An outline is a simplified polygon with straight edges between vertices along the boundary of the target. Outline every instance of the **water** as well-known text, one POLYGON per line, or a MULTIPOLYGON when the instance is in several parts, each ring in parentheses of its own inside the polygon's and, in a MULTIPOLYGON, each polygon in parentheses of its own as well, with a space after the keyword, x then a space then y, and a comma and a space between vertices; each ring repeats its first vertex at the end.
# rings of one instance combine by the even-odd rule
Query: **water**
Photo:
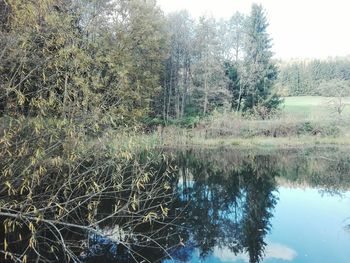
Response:
MULTIPOLYGON (((143 193, 143 200, 137 203, 138 210, 131 208, 125 209, 122 213, 109 218, 119 200, 131 198, 127 188, 122 195, 104 193, 101 197, 96 216, 98 220, 103 219, 94 233, 65 228, 61 232, 68 244, 77 244, 72 251, 78 260, 65 258, 64 251, 54 254, 58 262, 111 263, 153 262, 164 263, 179 262, 226 263, 230 262, 241 263, 283 263, 287 262, 302 263, 350 263, 350 150, 338 148, 316 148, 311 149, 277 150, 263 151, 259 150, 209 149, 163 150, 160 159, 157 154, 138 160, 139 165, 149 162, 149 158, 159 158, 147 168, 156 175, 150 176, 146 187, 139 190, 143 193), (144 219, 144 215, 154 215, 152 220, 144 219)), ((53 238, 52 233, 44 229, 42 234, 44 242, 53 238)), ((130 182, 135 179, 129 169, 122 179, 130 182)), ((50 244, 42 243, 39 247, 45 254, 50 244)), ((44 255, 53 258, 52 254, 44 255)))
MULTIPOLYGON (((279 263, 280 262, 296 262, 300 263, 313 262, 349 262, 350 256, 349 243, 350 245, 350 234, 345 226, 349 220, 350 194, 347 193, 342 196, 333 196, 321 194, 318 190, 309 188, 294 188, 279 187, 277 195, 278 201, 273 211, 273 216, 270 221, 271 228, 265 239, 266 245, 264 249, 264 255, 261 262, 279 263)), ((249 252, 235 254, 229 247, 214 246, 213 250, 206 258, 200 258, 200 248, 193 251, 190 259, 185 261, 186 262, 249 262, 249 252)), ((163 262, 184 262, 177 260, 167 260, 163 262)))
MULTIPOLYGON (((169 225, 143 229, 155 239, 146 247, 133 246, 134 253, 142 256, 135 261, 171 263, 175 262, 188 262, 195 263, 254 262, 278 263, 287 262, 304 263, 308 262, 327 263, 331 262, 350 263, 350 155, 346 149, 316 149, 273 151, 267 152, 234 150, 230 149, 197 149, 180 151, 181 150, 166 151, 165 154, 172 157, 166 165, 177 167, 171 187, 175 194, 169 206, 169 217, 164 221, 169 225)), ((104 251, 101 256, 108 262, 114 262, 105 257, 112 252, 104 251)), ((117 262, 134 262, 133 258, 129 258, 117 262)), ((86 262, 95 262, 97 257, 92 257, 86 262)))
POLYGON ((350 240, 350 233, 346 231, 346 224, 350 223, 349 219, 350 195, 348 191, 341 196, 325 194, 320 193, 317 189, 306 188, 304 189, 298 188, 294 189, 281 187, 279 190, 279 201, 276 206, 273 219, 271 221, 272 228, 270 233, 266 237, 267 242, 273 244, 281 244, 286 249, 285 253, 280 254, 281 259, 276 258, 266 259, 266 262, 279 262, 283 259, 293 262, 349 262, 350 258, 350 251, 348 248, 350 240))
POLYGON ((350 221, 349 160, 346 153, 341 154, 337 151, 328 150, 324 152, 315 151, 293 151, 268 154, 256 154, 227 151, 217 153, 205 151, 198 152, 187 152, 180 159, 181 177, 185 178, 180 184, 179 189, 184 192, 180 197, 190 203, 184 225, 189 228, 187 232, 187 245, 174 251, 172 260, 166 260, 162 262, 265 262, 269 263, 290 262, 300 263, 313 262, 334 262, 343 263, 350 262, 350 234, 349 227, 350 221))

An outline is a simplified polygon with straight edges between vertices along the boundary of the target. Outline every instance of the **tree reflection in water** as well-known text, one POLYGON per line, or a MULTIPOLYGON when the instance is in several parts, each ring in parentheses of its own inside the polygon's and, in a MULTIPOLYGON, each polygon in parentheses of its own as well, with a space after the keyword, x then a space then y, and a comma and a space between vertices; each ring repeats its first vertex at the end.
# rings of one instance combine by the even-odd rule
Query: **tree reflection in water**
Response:
MULTIPOLYGON (((274 177, 278 175, 274 168, 276 163, 269 157, 256 155, 252 158, 247 158, 238 166, 232 165, 231 169, 227 169, 214 162, 196 158, 195 154, 188 152, 179 156, 179 165, 181 178, 179 186, 180 196, 179 206, 185 207, 187 205, 181 224, 186 226, 180 233, 200 251, 200 256, 205 257, 213 252, 215 248, 226 248, 236 254, 241 253, 248 253, 251 262, 259 262, 263 256, 265 245, 264 238, 270 227, 269 221, 272 216, 272 211, 276 203, 276 185, 274 177)), ((185 262, 187 258, 178 259, 185 262)))
MULTIPOLYGON (((80 256, 81 262, 116 262, 120 263, 139 262, 173 262, 195 262, 212 256, 219 251, 229 252, 237 258, 253 263, 263 261, 266 246, 265 239, 271 227, 270 223, 275 205, 277 204, 278 186, 305 186, 318 188, 327 193, 334 194, 350 189, 350 154, 338 150, 312 153, 308 151, 303 152, 289 151, 260 154, 240 151, 212 149, 208 150, 195 150, 175 151, 164 153, 162 161, 151 163, 147 169, 155 171, 155 175, 147 184, 148 191, 152 196, 145 196, 139 204, 141 213, 136 215, 127 210, 124 218, 122 214, 109 218, 119 200, 127 199, 131 197, 127 191, 115 196, 106 193, 101 199, 96 217, 102 219, 99 229, 105 235, 80 233, 70 231, 62 236, 84 248, 80 256), (143 209, 153 211, 156 206, 159 214, 151 220, 142 220, 143 209), (197 253, 201 259, 197 260, 197 253)), ((124 180, 132 180, 134 172, 125 170, 124 180)), ((139 161, 142 166, 142 157, 139 161)), ((48 232, 47 239, 51 238, 48 232)))
MULTIPOLYGON (((216 151, 212 149, 208 150, 187 151, 176 154, 180 177, 179 190, 180 196, 177 207, 187 208, 180 224, 186 226, 181 233, 191 245, 192 251, 195 247, 202 258, 219 251, 230 251, 239 258, 243 258, 250 262, 260 262, 263 258, 266 245, 264 240, 270 229, 270 221, 273 215, 273 210, 277 202, 278 186, 298 187, 302 185, 304 187, 317 188, 320 192, 335 195, 350 189, 350 156, 348 152, 338 148, 328 148, 323 150, 315 149, 284 150, 261 154, 223 149, 216 151)), ((177 258, 183 262, 187 262, 189 258, 188 254, 186 258, 177 258)))
POLYGON ((200 157, 194 151, 178 152, 170 165, 177 166, 176 175, 171 185, 172 190, 178 194, 174 195, 166 222, 140 225, 133 228, 133 243, 132 247, 135 258, 128 257, 122 249, 102 237, 95 237, 90 239, 90 249, 87 254, 86 262, 93 262, 98 259, 97 255, 103 255, 105 262, 112 262, 117 259, 120 263, 146 260, 150 262, 160 262, 165 258, 172 258, 177 261, 188 262, 195 251, 199 251, 201 259, 211 255, 215 249, 227 249, 236 254, 246 253, 252 262, 258 262, 263 258, 265 245, 264 238, 269 231, 270 225, 269 221, 272 216, 272 211, 276 203, 276 185, 275 178, 277 174, 275 167, 276 160, 270 156, 260 155, 244 158, 239 164, 223 166, 214 160, 200 157), (153 244, 143 247, 140 233, 146 233, 154 239, 153 244), (96 246, 100 250, 96 252, 96 246))

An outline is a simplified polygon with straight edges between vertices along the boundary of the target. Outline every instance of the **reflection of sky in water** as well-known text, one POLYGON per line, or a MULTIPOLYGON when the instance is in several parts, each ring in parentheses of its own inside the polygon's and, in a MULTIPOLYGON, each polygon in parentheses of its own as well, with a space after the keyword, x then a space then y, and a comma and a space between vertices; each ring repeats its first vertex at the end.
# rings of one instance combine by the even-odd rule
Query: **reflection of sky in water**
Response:
MULTIPOLYGON (((265 252, 265 260, 274 259, 282 260, 287 261, 292 261, 297 255, 297 253, 292 249, 280 244, 274 243, 267 244, 267 246, 265 252)), ((217 258, 220 262, 239 262, 241 261, 249 263, 249 256, 246 254, 238 254, 236 255, 229 250, 227 249, 216 249, 213 254, 213 256, 217 258)))
MULTIPOLYGON (((265 258, 263 262, 270 263, 290 262, 299 263, 350 263, 350 234, 344 227, 350 223, 350 193, 347 193, 341 197, 337 195, 321 194, 318 190, 312 189, 295 189, 280 187, 278 195, 279 199, 273 213, 274 215, 271 221, 272 228, 266 239, 267 246, 265 252, 265 258)), ((247 254, 238 254, 236 255, 226 248, 216 248, 213 254, 204 259, 199 259, 199 254, 197 250, 193 253, 192 258, 190 262, 204 262, 220 263, 227 262, 244 263, 249 262, 249 258, 247 254)))
MULTIPOLYGON (((346 224, 350 222, 348 219, 350 215, 350 193, 346 193, 343 197, 326 194, 322 195, 318 190, 312 189, 295 189, 279 188, 279 201, 275 209, 274 216, 271 221, 272 226, 272 230, 270 234, 267 238, 268 241, 281 243, 295 250, 298 254, 292 262, 303 263, 309 262, 340 263, 346 263, 350 262, 350 234, 346 232, 344 228, 346 224)), ((265 262, 280 262, 276 260, 268 260, 265 262)))

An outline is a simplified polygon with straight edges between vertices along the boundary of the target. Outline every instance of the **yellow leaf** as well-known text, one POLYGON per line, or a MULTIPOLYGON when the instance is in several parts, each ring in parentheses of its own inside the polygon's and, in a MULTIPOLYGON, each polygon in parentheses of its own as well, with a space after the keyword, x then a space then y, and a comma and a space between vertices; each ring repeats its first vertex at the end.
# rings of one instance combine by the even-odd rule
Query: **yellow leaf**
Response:
POLYGON ((161 204, 160 206, 163 214, 166 218, 168 215, 169 209, 167 208, 163 208, 163 207, 161 204))
POLYGON ((7 251, 8 245, 6 238, 4 240, 4 251, 7 251))
POLYGON ((135 209, 136 211, 136 205, 137 204, 133 203, 131 205, 134 211, 135 209))

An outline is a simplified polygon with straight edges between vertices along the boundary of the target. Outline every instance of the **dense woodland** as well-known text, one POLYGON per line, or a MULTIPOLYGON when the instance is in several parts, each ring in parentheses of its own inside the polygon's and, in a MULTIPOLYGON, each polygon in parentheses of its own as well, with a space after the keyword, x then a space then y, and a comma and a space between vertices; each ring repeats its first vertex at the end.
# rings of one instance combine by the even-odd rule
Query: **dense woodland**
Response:
POLYGON ((343 58, 332 58, 321 60, 298 60, 282 61, 278 63, 279 67, 279 73, 278 78, 275 84, 279 92, 283 96, 300 96, 307 95, 336 96, 340 94, 343 96, 350 96, 350 57, 345 57, 343 58))
POLYGON ((136 120, 157 120, 162 123, 188 116, 205 115, 218 108, 231 109, 237 111, 263 111, 277 107, 279 100, 272 90, 272 83, 277 75, 277 68, 272 61, 271 40, 267 32, 268 23, 263 7, 258 5, 253 5, 249 17, 239 13, 233 14, 232 18, 226 21, 203 16, 197 22, 186 11, 182 11, 166 15, 158 8, 155 1, 65 0, 49 0, 31 1, 9 0, 0 2, 1 24, 0 53, 0 80, 1 94, 0 111, 2 115, 35 116, 42 113, 46 116, 62 117, 77 116, 86 118, 99 115, 99 119, 112 118, 117 125, 136 120))
POLYGON ((316 95, 332 96, 334 91, 345 96, 349 94, 350 62, 349 58, 340 58, 324 60, 290 61, 273 61, 271 51, 272 43, 268 33, 268 20, 262 6, 253 5, 249 16, 236 12, 227 20, 216 20, 208 15, 195 20, 186 10, 165 15, 157 6, 155 1, 65 0, 42 0, 38 1, 2 0, 0 4, 1 21, 0 28, 0 90, 0 115, 5 116, 39 116, 81 119, 117 126, 138 122, 149 124, 165 124, 188 117, 205 116, 215 109, 253 113, 263 118, 279 106, 281 96, 316 95))

